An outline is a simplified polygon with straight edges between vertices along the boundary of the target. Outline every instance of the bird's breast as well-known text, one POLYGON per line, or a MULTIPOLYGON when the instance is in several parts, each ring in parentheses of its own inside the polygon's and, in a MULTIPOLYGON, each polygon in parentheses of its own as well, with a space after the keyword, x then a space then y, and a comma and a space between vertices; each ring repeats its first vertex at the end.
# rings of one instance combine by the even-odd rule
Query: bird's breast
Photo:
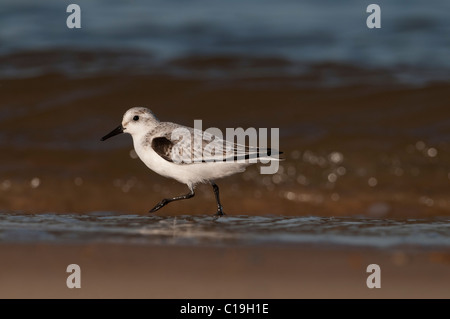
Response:
POLYGON ((161 157, 155 152, 151 146, 151 140, 147 140, 145 136, 139 139, 133 138, 134 148, 136 153, 143 163, 149 168, 155 172, 159 174, 167 177, 171 177, 171 167, 174 164, 167 161, 161 157))

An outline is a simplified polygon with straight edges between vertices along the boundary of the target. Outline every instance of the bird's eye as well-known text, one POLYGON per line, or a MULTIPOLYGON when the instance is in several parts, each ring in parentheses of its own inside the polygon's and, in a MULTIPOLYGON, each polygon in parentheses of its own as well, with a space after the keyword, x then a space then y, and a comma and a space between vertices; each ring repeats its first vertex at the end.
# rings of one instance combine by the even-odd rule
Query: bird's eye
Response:
POLYGON ((133 117, 133 121, 138 121, 139 119, 139 115, 138 117, 137 115, 133 117))

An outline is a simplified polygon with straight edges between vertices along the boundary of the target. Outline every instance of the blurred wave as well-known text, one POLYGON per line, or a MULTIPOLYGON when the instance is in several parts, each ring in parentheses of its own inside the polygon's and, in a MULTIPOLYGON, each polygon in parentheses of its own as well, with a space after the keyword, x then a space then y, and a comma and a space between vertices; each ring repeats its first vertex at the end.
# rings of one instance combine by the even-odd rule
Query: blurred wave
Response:
POLYGON ((142 73, 149 73, 163 69, 157 66, 166 65, 169 61, 193 57, 244 57, 280 59, 294 65, 281 68, 269 64, 274 74, 298 73, 305 66, 328 63, 373 69, 388 69, 400 81, 419 84, 429 81, 448 81, 450 44, 447 36, 450 32, 450 24, 448 20, 449 2, 444 0, 437 0, 432 3, 417 0, 406 3, 383 0, 377 2, 382 9, 382 29, 371 30, 366 27, 366 4, 356 0, 342 2, 330 1, 310 1, 276 0, 210 2, 206 0, 184 1, 94 1, 81 0, 77 2, 82 10, 82 28, 75 30, 67 29, 65 22, 68 15, 65 2, 21 0, 17 1, 5 0, 0 13, 0 54, 3 58, 0 64, 0 76, 21 76, 56 71, 78 75, 94 73, 124 71, 142 73))

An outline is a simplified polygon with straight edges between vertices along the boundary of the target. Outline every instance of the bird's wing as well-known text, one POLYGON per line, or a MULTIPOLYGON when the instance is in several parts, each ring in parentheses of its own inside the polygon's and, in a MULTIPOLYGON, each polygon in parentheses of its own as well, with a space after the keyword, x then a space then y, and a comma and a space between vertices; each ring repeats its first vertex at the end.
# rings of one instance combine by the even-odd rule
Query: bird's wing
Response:
POLYGON ((208 132, 196 131, 195 134, 202 134, 203 138, 202 153, 204 161, 222 161, 247 162, 251 159, 264 158, 268 158, 277 159, 273 157, 283 153, 276 150, 268 148, 264 148, 253 146, 249 146, 232 142, 232 141, 225 140, 208 132))
POLYGON ((242 162, 248 162, 249 159, 274 156, 280 153, 271 149, 254 147, 234 143, 223 139, 207 132, 170 123, 173 126, 166 126, 164 130, 160 130, 158 135, 152 138, 151 146, 154 151, 165 160, 179 164, 189 164, 203 162, 215 162, 219 161, 242 162))
POLYGON ((156 137, 152 139, 151 146, 154 151, 160 156, 164 159, 168 161, 173 162, 171 154, 173 149, 174 143, 162 135, 161 137, 156 137))

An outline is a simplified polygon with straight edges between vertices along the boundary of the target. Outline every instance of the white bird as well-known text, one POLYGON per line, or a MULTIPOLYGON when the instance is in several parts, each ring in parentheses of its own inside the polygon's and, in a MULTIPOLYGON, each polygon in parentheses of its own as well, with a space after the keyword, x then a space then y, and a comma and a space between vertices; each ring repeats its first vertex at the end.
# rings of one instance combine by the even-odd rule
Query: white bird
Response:
POLYGON ((168 122, 160 122, 148 108, 140 107, 133 107, 124 114, 122 122, 119 126, 101 139, 102 141, 121 133, 129 133, 132 137, 135 151, 141 160, 152 170, 160 175, 171 178, 187 185, 190 191, 188 194, 162 200, 149 211, 153 213, 173 201, 192 198, 195 194, 194 189, 197 184, 208 182, 212 185, 217 204, 217 215, 224 215, 219 196, 219 189, 214 180, 244 171, 247 166, 253 163, 248 159, 255 158, 264 158, 279 159, 271 156, 282 153, 271 149, 262 149, 254 147, 249 147, 224 140, 206 132, 177 124, 168 122), (200 138, 200 145, 195 145, 195 138, 200 138), (183 138, 182 134, 183 132, 188 134, 188 138, 183 138), (206 152, 209 144, 209 152, 206 152))

